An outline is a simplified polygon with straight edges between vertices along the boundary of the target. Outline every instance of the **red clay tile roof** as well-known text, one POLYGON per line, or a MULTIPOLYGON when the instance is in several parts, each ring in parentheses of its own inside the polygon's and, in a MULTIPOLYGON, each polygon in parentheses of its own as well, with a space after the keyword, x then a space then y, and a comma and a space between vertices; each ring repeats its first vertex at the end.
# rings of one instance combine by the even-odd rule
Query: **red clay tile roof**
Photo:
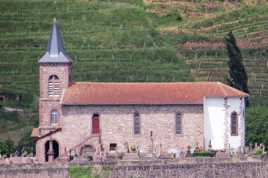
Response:
POLYGON ((203 97, 243 97, 248 96, 247 94, 222 83, 218 82, 187 82, 165 83, 108 83, 86 82, 79 82, 73 84, 65 90, 62 102, 63 105, 140 105, 156 105, 179 104, 203 104, 203 97))

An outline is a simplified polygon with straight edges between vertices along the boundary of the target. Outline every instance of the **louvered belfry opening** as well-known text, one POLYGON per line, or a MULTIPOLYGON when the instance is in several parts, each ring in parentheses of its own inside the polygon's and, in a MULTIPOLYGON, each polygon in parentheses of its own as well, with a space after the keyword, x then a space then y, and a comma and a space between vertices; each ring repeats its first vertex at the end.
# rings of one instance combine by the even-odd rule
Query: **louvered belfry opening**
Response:
POLYGON ((48 96, 60 96, 61 92, 61 84, 58 76, 56 75, 51 75, 48 80, 48 96))

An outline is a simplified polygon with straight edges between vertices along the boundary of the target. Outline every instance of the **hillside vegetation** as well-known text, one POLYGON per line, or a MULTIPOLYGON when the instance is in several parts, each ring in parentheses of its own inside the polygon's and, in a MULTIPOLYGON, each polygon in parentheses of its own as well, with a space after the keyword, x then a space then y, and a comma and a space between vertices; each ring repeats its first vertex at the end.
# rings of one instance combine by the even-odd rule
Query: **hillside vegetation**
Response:
POLYGON ((236 37, 244 58, 244 62, 249 78, 249 86, 251 93, 251 99, 254 104, 268 104, 268 61, 267 57, 268 53, 267 49, 268 45, 268 33, 267 29, 268 23, 268 4, 264 1, 242 1, 239 3, 233 3, 217 1, 201 1, 197 3, 181 1, 159 1, 148 2, 148 11, 161 17, 170 17, 175 14, 180 21, 176 23, 174 19, 168 23, 159 24, 158 30, 169 36, 173 34, 177 47, 179 55, 183 58, 190 68, 192 76, 197 81, 201 80, 218 81, 226 82, 228 75, 228 68, 227 63, 228 57, 224 42, 224 37, 228 32, 232 31, 236 37))
POLYGON ((249 76, 249 88, 251 92, 253 105, 268 104, 268 60, 267 56, 268 32, 268 5, 264 2, 258 1, 259 3, 244 1, 240 3, 233 3, 217 1, 210 2, 204 0, 194 2, 175 0, 143 1, 139 0, 29 0, 0 0, 0 84, 0 106, 2 106, 0 114, 0 138, 10 138, 17 141, 24 135, 29 136, 30 129, 37 125, 38 72, 37 60, 44 54, 53 18, 58 18, 63 36, 66 50, 73 59, 73 65, 72 78, 77 81, 119 81, 123 82, 142 81, 213 81, 217 80, 225 82, 228 75, 227 61, 228 59, 223 38, 229 31, 233 31, 236 36, 244 58, 244 62, 249 76), (22 108, 22 111, 7 112, 5 107, 22 108), (1 96, 5 97, 1 101, 1 96))

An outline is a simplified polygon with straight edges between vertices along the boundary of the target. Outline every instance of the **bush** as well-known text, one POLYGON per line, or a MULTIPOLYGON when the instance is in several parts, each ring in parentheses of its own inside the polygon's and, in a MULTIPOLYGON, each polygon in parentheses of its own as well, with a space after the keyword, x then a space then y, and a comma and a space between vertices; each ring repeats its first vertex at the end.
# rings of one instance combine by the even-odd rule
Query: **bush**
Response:
POLYGON ((214 157, 216 153, 217 152, 211 151, 203 151, 199 152, 195 152, 191 155, 194 157, 214 157))
POLYGON ((259 148, 257 150, 256 148, 255 155, 259 156, 264 154, 263 150, 259 148))
POLYGON ((266 146, 264 147, 268 147, 268 118, 268 107, 266 106, 257 106, 255 107, 249 107, 246 111, 246 140, 247 144, 252 143, 262 143, 266 146))
POLYGON ((14 143, 12 140, 8 139, 9 140, 0 140, 0 153, 1 155, 5 155, 9 157, 10 155, 11 154, 15 152, 15 148, 14 143))
POLYGON ((26 132, 19 141, 16 147, 16 152, 17 150, 18 155, 22 155, 25 151, 28 154, 33 153, 31 154, 35 154, 35 143, 31 136, 31 132, 30 130, 26 132))

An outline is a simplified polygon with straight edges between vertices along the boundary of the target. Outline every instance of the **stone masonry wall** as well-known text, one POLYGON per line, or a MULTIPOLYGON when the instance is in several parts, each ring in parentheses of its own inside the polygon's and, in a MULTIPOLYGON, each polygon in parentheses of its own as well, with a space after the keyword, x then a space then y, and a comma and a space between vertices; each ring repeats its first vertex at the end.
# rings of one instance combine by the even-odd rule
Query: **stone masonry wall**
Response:
MULTIPOLYGON (((40 94, 39 103, 39 127, 42 128, 47 128, 52 127, 51 123, 50 122, 50 114, 52 110, 57 110, 59 114, 59 118, 58 123, 53 125, 53 127, 61 127, 62 121, 63 116, 62 118, 61 106, 60 102, 61 96, 57 96, 49 97, 48 94, 48 80, 51 75, 57 75, 59 78, 60 83, 60 87, 62 91, 69 86, 69 76, 71 68, 68 64, 59 64, 47 65, 41 64, 39 70, 40 94)), ((40 161, 44 161, 44 145, 47 140, 49 140, 49 138, 45 138, 45 139, 38 140, 36 146, 36 156, 40 161)), ((65 148, 60 146, 60 151, 59 149, 60 154, 62 154, 64 150, 63 149, 65 148)))
MULTIPOLYGON (((149 152, 152 148, 152 142, 151 138, 153 138, 153 147, 155 152, 159 154, 162 151, 166 152, 171 149, 186 150, 188 145, 193 147, 197 144, 203 147, 203 117, 202 106, 95 106, 97 107, 89 106, 76 106, 72 107, 63 107, 61 113, 60 120, 62 131, 56 133, 37 141, 37 157, 39 161, 44 161, 44 143, 50 139, 56 140, 59 144, 59 149, 60 155, 65 153, 76 145, 82 142, 91 135, 91 119, 94 113, 98 113, 100 116, 100 122, 101 136, 105 151, 109 151, 109 147, 110 143, 117 143, 117 151, 126 152, 126 144, 138 146, 142 152, 149 152), (133 130, 133 116, 135 111, 140 112, 141 126, 141 134, 137 135, 134 135, 133 130), (175 116, 176 112, 181 112, 182 116, 182 134, 175 134, 175 116), (149 137, 152 130, 153 136, 149 137)), ((93 140, 92 144, 95 148, 94 142, 93 140)))
POLYGON ((134 165, 128 166, 119 166, 107 168, 102 172, 106 172, 107 178, 268 178, 268 164, 263 162, 241 162, 239 163, 207 163, 191 164, 193 163, 185 164, 175 164, 177 163, 169 164, 134 165))
POLYGON ((81 107, 76 106, 74 107, 64 107, 62 114, 63 117, 62 122, 63 129, 61 133, 55 134, 58 140, 64 140, 67 149, 80 142, 91 134, 91 118, 94 113, 98 113, 100 116, 100 122, 101 136, 105 151, 109 151, 109 147, 110 143, 117 143, 117 150, 122 152, 126 151, 125 143, 132 145, 138 146, 141 151, 148 152, 152 147, 152 142, 151 138, 153 138, 153 146, 155 151, 159 153, 161 151, 167 151, 170 149, 175 149, 186 150, 188 145, 193 146, 199 143, 199 146, 203 146, 203 117, 202 106, 115 106, 81 107), (137 135, 134 135, 133 130, 133 118, 135 110, 140 113, 141 127, 141 134, 137 135), (176 112, 180 112, 182 115, 182 134, 175 134, 175 116, 176 112), (152 130, 153 136, 149 137, 152 130))
POLYGON ((57 165, 51 164, 53 165, 43 164, 30 164, 26 165, 0 165, 0 178, 69 178, 68 167, 68 165, 57 165))
MULTIPOLYGON (((92 173, 102 178, 268 178, 268 163, 259 161, 255 162, 231 162, 219 161, 196 163, 198 162, 184 162, 186 163, 172 162, 168 161, 164 162, 150 161, 152 162, 124 162, 105 164, 94 163, 90 165, 92 173)), ((12 165, 0 166, 0 178, 69 178, 68 165, 46 164, 30 164, 28 165, 12 165)))
POLYGON ((69 65, 67 64, 57 64, 51 65, 53 64, 47 65, 43 65, 45 64, 39 66, 39 73, 40 91, 40 98, 49 98, 48 95, 48 82, 49 76, 53 75, 57 75, 61 84, 61 88, 67 88, 69 84, 69 78, 70 70, 71 70, 69 65))

